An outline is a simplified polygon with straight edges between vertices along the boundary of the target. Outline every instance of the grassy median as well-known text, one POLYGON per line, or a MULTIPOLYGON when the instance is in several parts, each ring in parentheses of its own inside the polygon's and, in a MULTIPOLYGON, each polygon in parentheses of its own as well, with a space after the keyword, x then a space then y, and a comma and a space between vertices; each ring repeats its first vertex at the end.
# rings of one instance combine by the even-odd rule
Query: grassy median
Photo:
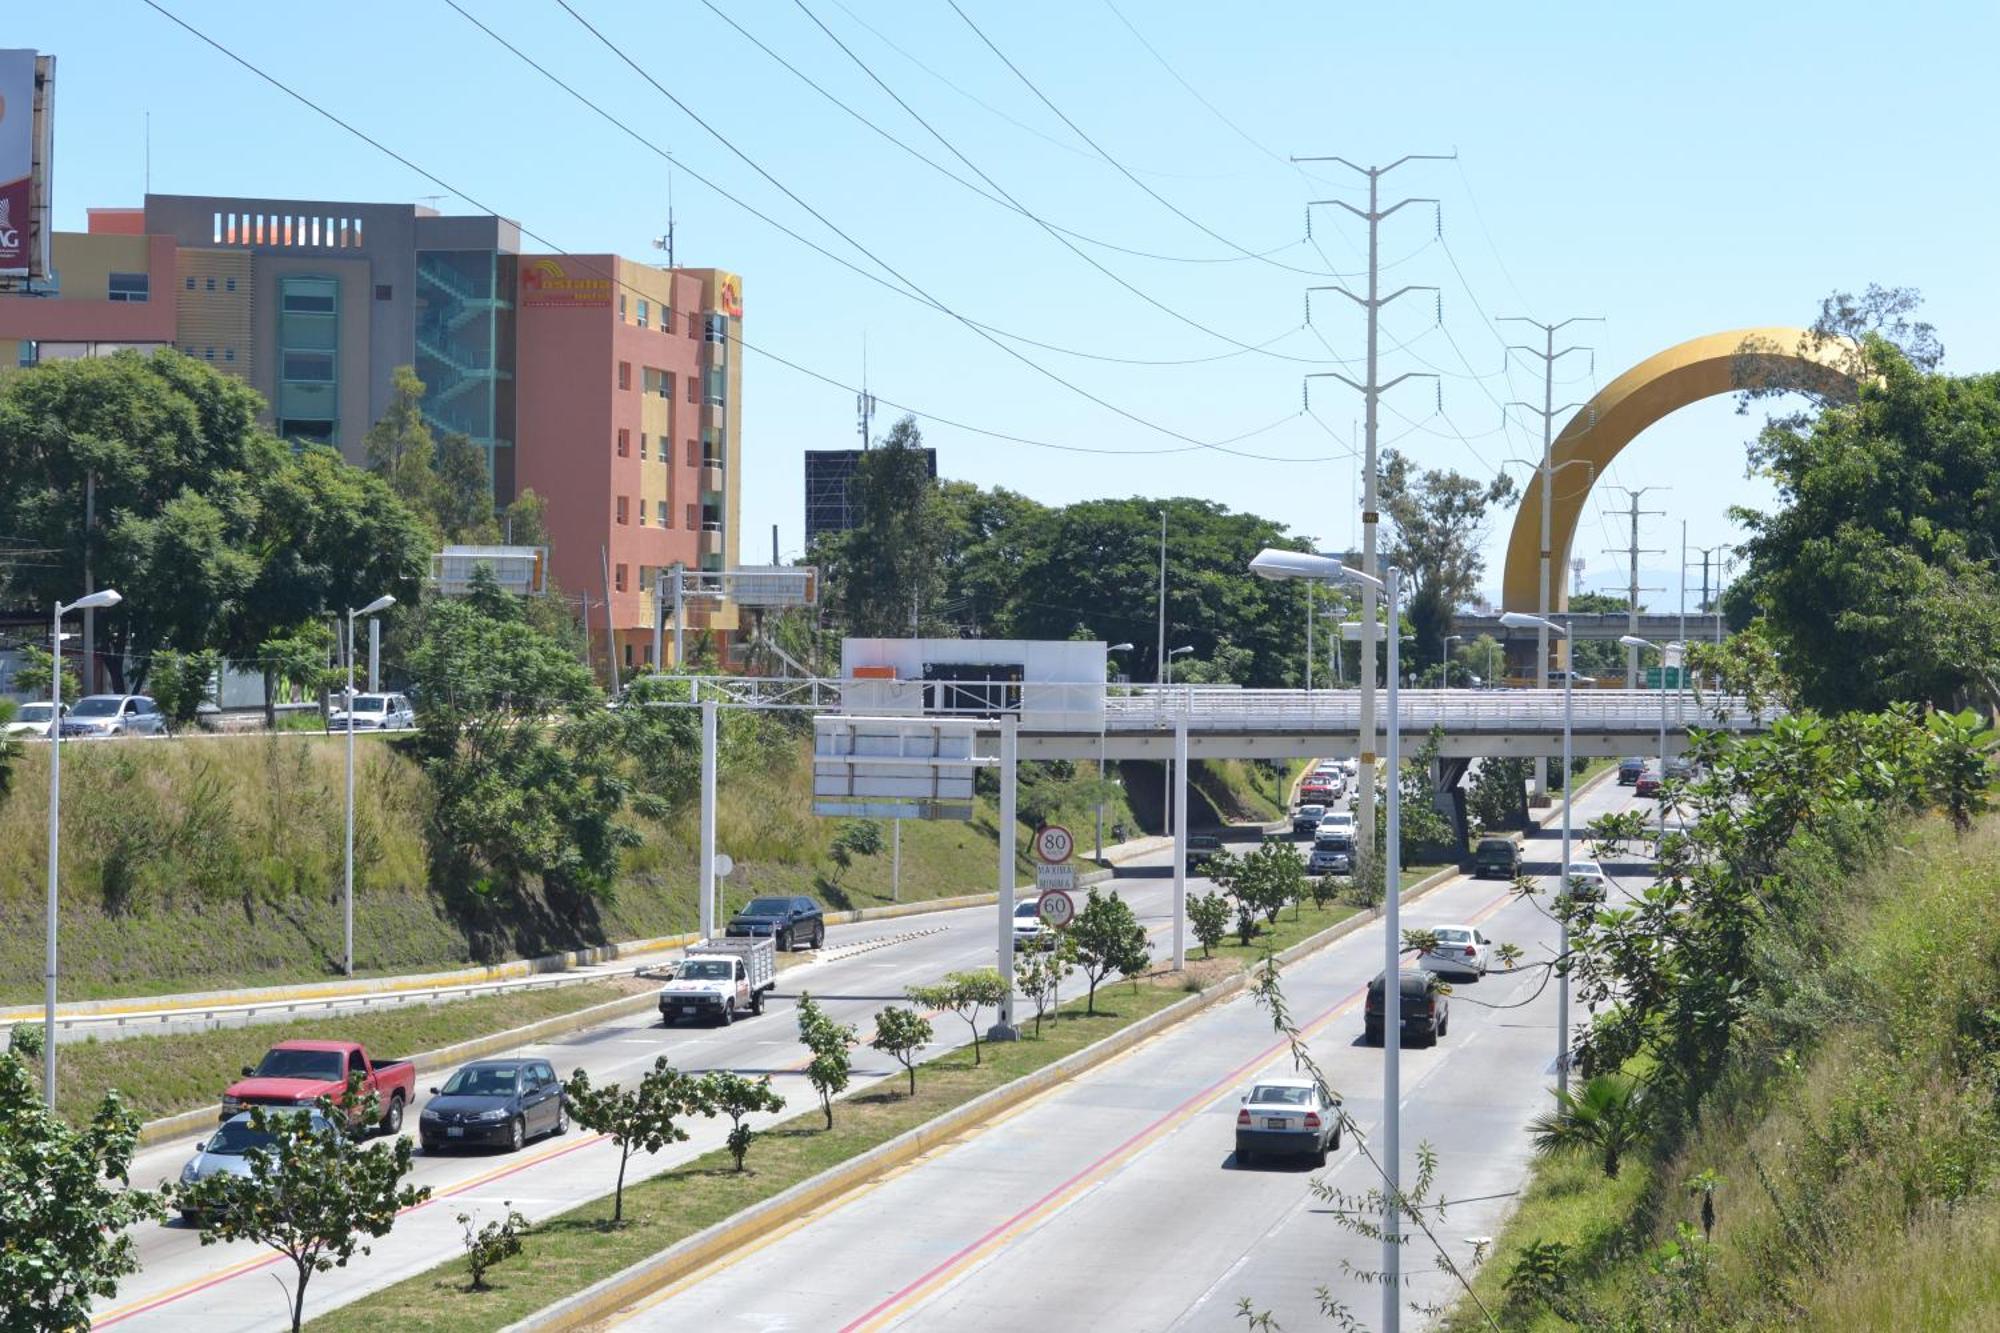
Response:
POLYGON ((436 1004, 416 1004, 377 1012, 205 1032, 62 1044, 58 1053, 58 1109, 73 1123, 85 1123, 107 1089, 115 1089, 143 1119, 150 1120, 215 1104, 225 1086, 239 1077, 242 1065, 254 1065, 271 1044, 284 1039, 356 1040, 364 1044, 373 1056, 394 1059, 522 1026, 657 987, 657 983, 606 981, 500 994, 436 1004))

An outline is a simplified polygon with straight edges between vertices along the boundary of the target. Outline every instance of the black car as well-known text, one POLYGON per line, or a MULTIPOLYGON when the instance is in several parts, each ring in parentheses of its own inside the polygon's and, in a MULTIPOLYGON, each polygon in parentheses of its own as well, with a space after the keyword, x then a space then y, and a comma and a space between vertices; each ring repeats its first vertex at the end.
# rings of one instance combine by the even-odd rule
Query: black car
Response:
POLYGON ((496 1146, 517 1152, 531 1136, 566 1133, 569 1121, 564 1091, 548 1061, 531 1059, 494 1059, 470 1062, 456 1071, 443 1087, 430 1089, 432 1096, 419 1117, 419 1138, 426 1153, 462 1146, 496 1146))
POLYGON ((1485 838, 1479 842, 1473 856, 1473 873, 1475 878, 1494 876, 1509 880, 1517 878, 1520 873, 1521 859, 1519 844, 1504 838, 1485 838))
POLYGON ((1186 870, 1188 874, 1197 874, 1209 860, 1223 851, 1223 845, 1218 837, 1211 835, 1189 835, 1187 839, 1186 870))
POLYGON ((777 949, 788 951, 801 947, 818 949, 824 941, 825 928, 822 910, 812 899, 805 897, 760 897, 753 900, 730 920, 725 935, 732 937, 771 937, 777 949))
POLYGON ((1647 762, 1644 757, 1628 756, 1619 761, 1616 782, 1621 785, 1634 785, 1647 768, 1647 762))
MULTIPOLYGON (((1402 1037, 1416 1037, 1418 1045, 1433 1046, 1448 1030, 1449 1000, 1436 973, 1419 970, 1402 970, 1400 974, 1400 1012, 1402 1037)), ((1383 975, 1379 974, 1369 983, 1364 1014, 1364 1042, 1373 1045, 1383 1042, 1384 1003, 1383 975)))

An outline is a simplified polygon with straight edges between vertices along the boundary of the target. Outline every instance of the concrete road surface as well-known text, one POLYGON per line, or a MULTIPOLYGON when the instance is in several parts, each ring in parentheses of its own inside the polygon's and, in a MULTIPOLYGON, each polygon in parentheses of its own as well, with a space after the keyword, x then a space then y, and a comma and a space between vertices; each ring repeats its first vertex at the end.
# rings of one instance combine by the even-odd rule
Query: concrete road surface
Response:
MULTIPOLYGON (((581 1066, 597 1084, 635 1078, 663 1053, 684 1070, 731 1069, 751 1075, 771 1073, 792 1115, 813 1105, 793 1010, 799 991, 808 989, 836 1020, 857 1025, 865 1041, 882 1006, 903 1000, 906 985, 933 982, 949 971, 993 965, 996 909, 989 907, 830 927, 821 960, 784 971, 763 1015, 723 1028, 661 1028, 654 1012, 642 1013, 514 1053, 549 1058, 563 1077, 581 1066)), ((519 1154, 424 1155, 420 1150, 410 1182, 432 1187, 432 1200, 406 1214, 368 1257, 311 1279, 307 1312, 323 1311, 462 1254, 458 1211, 497 1217, 505 1200, 532 1219, 542 1219, 609 1191, 616 1175, 617 1150, 594 1134, 573 1128, 567 1136, 534 1141, 519 1154)), ((138 1229, 140 1272, 124 1281, 116 1299, 99 1304, 93 1326, 135 1329, 266 1330, 278 1325, 282 1307, 273 1272, 290 1279, 289 1263, 248 1242, 201 1247, 197 1230, 176 1221, 138 1229)), ((1170 853, 1162 852, 1120 868, 1116 885, 1150 931, 1156 957, 1170 950, 1170 853)), ((634 1156, 627 1179, 634 1182, 721 1146, 728 1122, 704 1121, 693 1127, 693 1140, 652 1157, 634 1156)), ((141 1187, 177 1177, 196 1143, 191 1139, 142 1152, 130 1176, 141 1187)), ((856 1088, 900 1073, 900 1066, 864 1047, 855 1050, 856 1088)), ((939 1022, 933 1054, 963 1042, 963 1023, 939 1022)), ((421 1091, 405 1122, 412 1135, 426 1092, 421 1091)), ((751 1122, 760 1128, 782 1117, 765 1116, 751 1122)))
MULTIPOLYGON (((1367 1325, 1376 1325, 1380 1289, 1343 1275, 1342 1260, 1366 1271, 1380 1268, 1381 1246, 1345 1230, 1307 1185, 1316 1174, 1333 1188, 1360 1195, 1378 1178, 1350 1136, 1323 1172, 1301 1164, 1240 1166, 1232 1154, 1238 1097, 1260 1072, 1290 1072, 1292 1059, 1266 1013, 1247 996, 1227 1003, 870 1186, 786 1236, 710 1268, 623 1314, 621 1324, 636 1329, 809 1330, 1230 1329, 1241 1297, 1290 1328, 1323 1326, 1314 1293, 1323 1284, 1367 1325)), ((1471 1260, 1471 1238, 1495 1232, 1530 1155, 1523 1125, 1548 1104, 1556 1042, 1554 990, 1541 970, 1457 985, 1447 1034, 1435 1048, 1403 1050, 1403 1186, 1415 1183, 1417 1145, 1427 1142, 1439 1155, 1435 1197, 1460 1201, 1436 1227, 1436 1243, 1458 1265, 1471 1260)), ((1381 927, 1364 928, 1287 970, 1283 990, 1316 1058, 1371 1142, 1381 1120, 1381 1049, 1360 1045, 1363 987, 1381 968, 1381 927)), ((1553 956, 1556 928, 1534 904, 1514 901, 1506 884, 1457 879, 1405 910, 1405 927, 1475 922, 1493 939, 1520 944, 1530 961, 1553 956)), ((1448 1303, 1458 1288, 1421 1235, 1404 1252, 1406 1302, 1448 1303)), ((1607 784, 1579 799, 1576 823, 1633 804, 1628 790, 1607 784)), ((1554 872, 1558 841, 1553 831, 1530 841, 1529 870, 1554 872)), ((1643 884, 1636 867, 1608 866, 1617 893, 1643 884)))

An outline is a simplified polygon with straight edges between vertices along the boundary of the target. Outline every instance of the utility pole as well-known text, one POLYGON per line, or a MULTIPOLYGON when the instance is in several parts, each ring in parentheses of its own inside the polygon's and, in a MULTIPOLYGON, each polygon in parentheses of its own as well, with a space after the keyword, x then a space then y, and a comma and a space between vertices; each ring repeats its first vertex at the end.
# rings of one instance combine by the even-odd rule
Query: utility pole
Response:
POLYGON ((1719 643, 1722 637, 1721 628, 1722 619, 1719 604, 1722 563, 1722 553, 1736 551, 1733 545, 1725 543, 1709 547, 1690 548, 1700 553, 1702 558, 1702 581, 1700 607, 1702 614, 1713 615, 1715 624, 1715 640, 1719 643), (1716 571, 1715 601, 1711 603, 1710 561, 1714 560, 1716 571))
MULTIPOLYGON (((1368 293, 1364 299, 1342 286, 1307 288, 1306 319, 1311 320, 1310 296, 1313 290, 1335 290, 1360 306, 1366 315, 1366 380, 1362 383, 1336 371, 1307 375, 1303 391, 1308 409, 1310 380, 1323 377, 1337 379, 1364 396, 1365 430, 1362 518, 1363 571, 1379 581, 1377 556, 1378 502, 1378 403, 1382 393, 1409 378, 1439 378, 1429 372, 1407 372, 1385 382, 1378 379, 1379 314, 1382 307, 1413 290, 1437 291, 1436 286, 1406 285, 1384 296, 1380 292, 1380 222, 1412 203, 1439 203, 1435 198, 1406 197, 1385 208, 1380 205, 1380 178, 1412 160, 1453 160, 1457 154, 1407 154, 1383 166, 1362 166, 1340 156, 1294 157, 1293 162, 1333 162, 1367 177, 1369 198, 1366 210, 1339 199, 1307 201, 1307 229, 1310 236, 1312 206, 1338 206, 1366 222, 1368 230, 1368 293)), ((1375 645, 1379 627, 1379 582, 1363 583, 1357 783, 1357 845, 1374 851, 1375 751, 1377 742, 1375 645)), ((1398 1297, 1393 1292, 1385 1298, 1385 1328, 1393 1333, 1399 1319, 1398 1297)))
MULTIPOLYGON (((1554 371, 1559 359, 1576 351, 1588 352, 1594 365, 1594 350, 1576 344, 1557 350, 1554 345, 1555 332, 1575 322, 1603 322, 1603 317, 1575 316, 1550 324, 1521 316, 1503 316, 1502 322, 1525 322, 1545 332, 1544 346, 1507 345, 1506 356, 1522 351, 1543 361, 1544 394, 1541 407, 1514 399, 1506 406, 1519 407, 1541 418, 1543 451, 1537 469, 1541 484, 1538 598, 1536 614, 1545 622, 1552 612, 1555 589, 1551 582, 1553 485, 1555 471, 1552 455, 1553 419, 1582 405, 1572 402, 1557 408, 1553 403, 1554 371)), ((1536 627, 1535 688, 1548 688, 1548 631, 1545 625, 1536 627)), ((1538 800, 1546 797, 1546 765, 1535 766, 1533 793, 1538 800)), ((1563 464, 1581 463, 1594 475, 1594 466, 1582 459, 1571 459, 1563 464)))
MULTIPOLYGON (((1644 511, 1639 507, 1642 496, 1646 491, 1669 488, 1662 486, 1611 487, 1625 492, 1629 496, 1630 544, 1623 548, 1607 548, 1606 554, 1623 553, 1629 557, 1628 634, 1638 638, 1639 595, 1642 590, 1639 584, 1639 557, 1643 554, 1665 554, 1661 548, 1641 548, 1639 544, 1639 522, 1642 516, 1664 516, 1664 511, 1644 511)), ((1627 646, 1626 686, 1628 690, 1637 689, 1639 651, 1637 647, 1627 646)), ((1644 591, 1662 591, 1649 588, 1644 591)))

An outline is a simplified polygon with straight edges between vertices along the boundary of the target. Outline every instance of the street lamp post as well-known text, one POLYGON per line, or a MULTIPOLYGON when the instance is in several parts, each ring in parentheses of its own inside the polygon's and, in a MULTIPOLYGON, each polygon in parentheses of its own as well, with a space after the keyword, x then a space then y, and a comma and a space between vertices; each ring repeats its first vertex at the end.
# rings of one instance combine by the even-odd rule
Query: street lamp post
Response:
MULTIPOLYGON (((1400 875, 1400 634, 1387 633, 1387 707, 1384 769, 1387 781, 1385 848, 1377 849, 1385 858, 1384 906, 1383 1073, 1384 1139, 1381 1167, 1385 1180, 1383 1225, 1383 1277, 1392 1315, 1401 1290, 1400 1181, 1400 875)), ((1272 580, 1295 578, 1322 581, 1343 581, 1385 594, 1387 626, 1399 626, 1399 569, 1391 564, 1381 581, 1328 556, 1267 548, 1250 561, 1251 572, 1272 580)), ((1362 776, 1372 782, 1372 775, 1364 767, 1362 776)), ((1364 653, 1373 648, 1364 637, 1364 653)))
POLYGON ((51 659, 50 782, 47 867, 44 1056, 44 1089, 46 1106, 53 1113, 56 1102, 56 1015, 57 993, 60 829, 60 773, 62 714, 62 687, 61 620, 70 611, 86 611, 116 606, 123 598, 114 588, 90 593, 70 604, 54 603, 52 618, 51 659))
MULTIPOLYGON (((1564 709, 1562 755, 1563 801, 1561 856, 1558 878, 1560 903, 1566 904, 1570 894, 1569 870, 1572 835, 1572 699, 1574 668, 1566 653, 1564 676, 1564 709)), ((1567 1093, 1569 1065, 1569 990, 1568 967, 1569 928, 1566 914, 1560 914, 1559 941, 1557 960, 1558 990, 1558 1051, 1556 1061, 1558 1093, 1567 1093)), ((1570 638, 1569 624, 1517 612, 1504 612, 1500 618, 1503 625, 1512 628, 1536 628, 1561 634, 1567 643, 1570 638)))
POLYGON ((373 616, 389 608, 397 600, 391 595, 383 595, 358 610, 350 608, 345 614, 346 686, 344 696, 346 713, 344 880, 343 912, 344 918, 344 974, 351 977, 354 971, 353 907, 355 796, 355 748, 354 627, 357 617, 373 616))
MULTIPOLYGON (((1096 860, 1101 863, 1103 859, 1103 823, 1104 803, 1102 799, 1102 785, 1105 780, 1106 756, 1105 721, 1100 710, 1100 750, 1097 776, 1100 784, 1100 798, 1096 806, 1096 860)), ((1133 643, 1126 642, 1109 646, 1106 654, 1133 651, 1133 643)))
POLYGON ((1450 662, 1450 643, 1462 641, 1462 635, 1452 634, 1441 636, 1441 667, 1443 688, 1450 688, 1449 670, 1450 662))
POLYGON ((1659 837, 1663 839, 1665 830, 1665 801, 1663 786, 1666 776, 1667 753, 1666 749, 1667 709, 1666 677, 1669 652, 1683 649, 1679 642, 1660 645, 1637 636, 1625 635, 1619 639, 1620 644, 1629 648, 1654 649, 1660 652, 1660 689, 1659 756, 1662 791, 1656 798, 1659 837))
MULTIPOLYGON (((1167 834, 1175 833, 1173 786, 1175 779, 1174 762, 1171 757, 1164 762, 1163 801, 1163 828, 1167 834)), ((1162 662, 1164 685, 1170 687, 1172 683, 1172 663, 1174 658, 1195 652, 1193 645, 1176 647, 1167 654, 1162 662)), ((1181 775, 1183 782, 1186 775, 1181 775)))

